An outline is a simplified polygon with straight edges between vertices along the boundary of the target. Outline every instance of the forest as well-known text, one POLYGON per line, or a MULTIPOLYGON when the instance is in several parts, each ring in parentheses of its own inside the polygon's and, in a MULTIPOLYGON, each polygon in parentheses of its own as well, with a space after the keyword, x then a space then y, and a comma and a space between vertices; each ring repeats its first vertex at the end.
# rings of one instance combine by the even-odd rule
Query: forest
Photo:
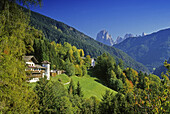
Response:
MULTIPOLYGON (((32 26, 37 29, 42 31, 45 37, 51 41, 56 41, 54 42, 64 44, 64 42, 68 42, 72 45, 76 46, 77 48, 85 50, 84 51, 85 55, 89 55, 92 57, 97 58, 97 56, 99 56, 103 53, 109 53, 113 56, 114 56, 117 62, 120 57, 124 62, 125 60, 125 66, 129 66, 138 71, 149 72, 149 70, 142 64, 138 62, 133 59, 128 55, 122 51, 116 48, 109 46, 103 44, 86 35, 81 32, 80 32, 74 28, 63 23, 50 18, 35 12, 31 11, 30 18, 30 26, 32 26)), ((26 9, 22 9, 26 12, 30 12, 26 9)))
POLYGON ((125 114, 162 113, 170 113, 170 83, 169 79, 170 71, 170 65, 169 61, 165 61, 163 66, 167 68, 167 72, 161 74, 161 79, 157 76, 153 74, 135 70, 136 69, 127 66, 123 60, 112 55, 107 52, 100 53, 96 58, 96 66, 91 67, 91 55, 85 52, 89 51, 73 45, 68 42, 58 42, 47 39, 43 32, 30 25, 30 16, 29 12, 25 13, 21 7, 18 7, 17 3, 28 6, 31 5, 40 5, 41 0, 1 0, 0 4, 2 4, 0 8, 0 89, 0 113, 4 114, 7 113, 58 113, 71 114, 75 113, 84 114, 114 114, 121 113, 125 114), (36 82, 35 87, 30 87, 30 83, 27 82, 28 79, 25 70, 26 66, 22 58, 25 55, 34 55, 40 63, 41 61, 47 60, 51 62, 51 69, 66 70, 66 75, 69 79, 72 76, 82 78, 86 76, 95 77, 99 83, 115 91, 115 93, 107 89, 100 99, 94 96, 88 98, 84 97, 84 91, 82 91, 82 86, 80 82, 75 83, 72 78, 67 88, 62 84, 60 80, 48 80, 46 78, 40 78, 40 81, 36 82))

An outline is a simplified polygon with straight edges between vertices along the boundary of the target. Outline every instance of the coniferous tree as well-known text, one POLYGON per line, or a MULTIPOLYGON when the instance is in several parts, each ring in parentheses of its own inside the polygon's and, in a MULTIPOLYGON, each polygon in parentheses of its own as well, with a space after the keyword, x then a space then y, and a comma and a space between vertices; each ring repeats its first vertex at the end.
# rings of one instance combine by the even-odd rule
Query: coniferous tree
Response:
POLYGON ((46 77, 45 78, 41 78, 39 82, 38 80, 36 87, 35 86, 34 90, 38 96, 39 98, 39 107, 40 113, 53 113, 64 112, 69 109, 70 105, 70 104, 67 97, 65 96, 67 96, 67 92, 64 87, 63 85, 58 82, 55 82, 47 80, 46 77), (65 109, 62 108, 65 107, 65 109))
POLYGON ((82 71, 82 76, 85 76, 87 73, 87 69, 85 65, 84 65, 81 67, 82 71))
POLYGON ((78 81, 76 90, 76 94, 80 97, 83 97, 83 93, 81 89, 81 87, 79 81, 78 81))
POLYGON ((138 76, 139 78, 139 82, 137 86, 139 88, 144 89, 145 87, 144 82, 145 74, 144 76, 143 72, 140 71, 138 76))
POLYGON ((68 94, 69 94, 72 95, 70 94, 75 95, 76 94, 75 87, 72 79, 71 78, 70 84, 68 90, 68 94))
POLYGON ((106 90, 105 96, 104 94, 103 97, 99 107, 100 112, 103 114, 110 114, 114 113, 114 109, 115 110, 112 106, 113 93, 109 92, 111 91, 106 90))
POLYGON ((118 108, 117 113, 121 113, 126 114, 127 112, 127 102, 125 98, 122 93, 117 93, 116 96, 116 98, 118 102, 117 101, 118 105, 118 108))

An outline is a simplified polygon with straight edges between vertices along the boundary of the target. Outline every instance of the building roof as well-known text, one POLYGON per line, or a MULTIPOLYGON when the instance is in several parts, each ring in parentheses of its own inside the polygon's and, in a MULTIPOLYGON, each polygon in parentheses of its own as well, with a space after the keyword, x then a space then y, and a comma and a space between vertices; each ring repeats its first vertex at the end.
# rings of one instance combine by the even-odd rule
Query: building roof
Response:
POLYGON ((30 68, 35 68, 46 69, 46 67, 42 67, 41 65, 37 65, 37 64, 34 66, 27 66, 30 68))
POLYGON ((46 69, 46 67, 42 67, 41 65, 35 65, 36 68, 46 69))
POLYGON ((34 61, 32 62, 37 63, 38 63, 37 59, 33 56, 23 56, 23 60, 26 62, 34 61))
POLYGON ((48 61, 42 61, 44 62, 40 62, 43 64, 52 64, 48 61))

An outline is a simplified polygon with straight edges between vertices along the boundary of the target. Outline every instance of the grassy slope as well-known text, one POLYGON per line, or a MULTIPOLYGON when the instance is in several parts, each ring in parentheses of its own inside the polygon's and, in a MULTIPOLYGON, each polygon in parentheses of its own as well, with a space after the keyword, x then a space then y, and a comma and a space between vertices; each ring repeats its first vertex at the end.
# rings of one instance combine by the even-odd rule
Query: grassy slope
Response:
MULTIPOLYGON (((90 98, 91 96, 95 96, 96 98, 101 99, 102 97, 102 95, 104 95, 107 89, 108 90, 109 90, 113 92, 113 94, 116 94, 117 92, 107 87, 96 81, 94 81, 98 79, 88 76, 80 77, 74 76, 70 77, 72 78, 74 83, 75 87, 77 86, 77 82, 79 81, 85 98, 90 98)), ((65 86, 68 87, 69 83, 68 85, 65 86)))
MULTIPOLYGON (((106 91, 106 90, 110 90, 110 91, 114 93, 112 94, 116 94, 117 92, 107 87, 96 81, 97 79, 98 78, 91 77, 88 75, 89 76, 80 77, 74 76, 68 77, 67 75, 63 74, 59 75, 55 76, 57 77, 51 77, 51 80, 54 81, 58 81, 58 79, 60 79, 62 84, 64 84, 70 81, 72 77, 75 87, 77 86, 77 82, 79 81, 85 98, 90 98, 91 96, 95 96, 96 98, 101 99, 102 97, 102 95, 104 95, 106 91)), ((31 83, 28 85, 32 88, 34 88, 36 85, 36 83, 31 83)), ((67 89, 69 85, 70 84, 68 84, 64 86, 66 87, 67 89)))
POLYGON ((58 81, 58 79, 60 79, 62 84, 64 84, 70 81, 71 79, 65 74, 60 74, 62 75, 58 75, 55 77, 51 77, 51 80, 54 81, 58 81))
POLYGON ((106 90, 110 90, 111 91, 115 94, 118 93, 114 91, 99 83, 95 81, 95 78, 89 77, 79 77, 73 76, 71 77, 73 80, 75 85, 76 83, 77 85, 78 80, 80 83, 80 85, 82 89, 84 96, 84 97, 89 98, 92 96, 94 96, 99 99, 103 98, 102 97, 102 95, 104 95, 106 91, 106 90))

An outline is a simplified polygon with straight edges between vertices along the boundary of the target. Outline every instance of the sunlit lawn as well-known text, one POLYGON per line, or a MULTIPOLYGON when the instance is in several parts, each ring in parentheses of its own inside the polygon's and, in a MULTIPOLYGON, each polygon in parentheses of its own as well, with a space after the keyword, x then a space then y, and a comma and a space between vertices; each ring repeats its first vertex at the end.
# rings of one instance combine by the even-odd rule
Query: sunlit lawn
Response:
POLYGON ((108 90, 109 90, 113 92, 113 94, 116 94, 117 92, 113 90, 112 90, 109 88, 94 80, 97 79, 89 76, 86 76, 82 77, 72 76, 71 79, 72 77, 75 86, 77 86, 77 83, 79 80, 80 84, 80 85, 82 89, 84 96, 84 97, 89 98, 92 96, 94 96, 98 98, 99 99, 103 98, 102 97, 102 95, 104 95, 107 89, 108 90))
MULTIPOLYGON (((69 86, 70 85, 65 83, 67 83, 71 81, 71 77, 72 78, 75 86, 75 89, 79 80, 80 84, 81 87, 85 98, 90 98, 91 96, 95 96, 96 98, 101 99, 102 97, 102 95, 104 95, 106 91, 106 90, 110 90, 110 91, 114 93, 112 94, 116 94, 117 92, 107 87, 96 81, 97 79, 98 78, 90 77, 89 75, 82 77, 73 76, 69 77, 65 74, 60 74, 62 75, 58 75, 54 77, 51 77, 52 82, 53 81, 57 81, 61 80, 59 81, 63 84, 67 84, 65 86, 66 90, 69 86)), ((30 83, 29 86, 30 84, 31 88, 34 88, 36 85, 36 83, 30 83)))
POLYGON ((61 74, 54 77, 51 77, 51 80, 54 81, 59 81, 59 79, 62 84, 66 83, 70 81, 70 78, 65 74, 61 74))

